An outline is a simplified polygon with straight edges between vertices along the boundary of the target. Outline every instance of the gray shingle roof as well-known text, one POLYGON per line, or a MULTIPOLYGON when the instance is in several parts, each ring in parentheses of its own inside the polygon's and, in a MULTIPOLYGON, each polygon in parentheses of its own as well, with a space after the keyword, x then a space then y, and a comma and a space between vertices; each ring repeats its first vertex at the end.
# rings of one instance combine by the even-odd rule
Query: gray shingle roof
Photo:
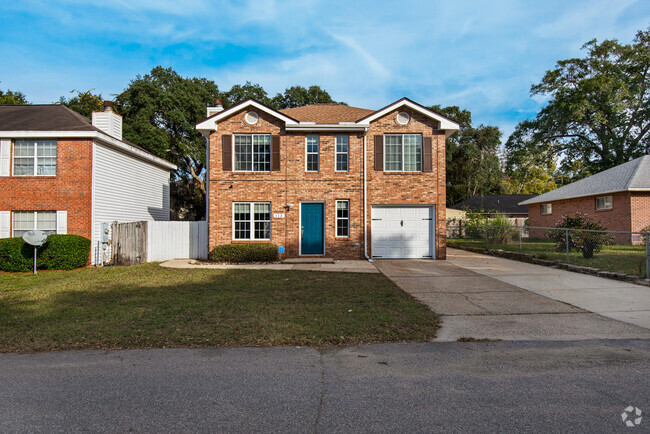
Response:
POLYGON ((520 205, 528 205, 588 196, 634 190, 650 190, 650 155, 646 155, 612 168, 546 193, 542 194, 531 199, 520 202, 520 205))
POLYGON ((495 211, 506 214, 519 214, 528 215, 528 210, 527 206, 517 205, 523 201, 534 197, 536 195, 526 194, 505 194, 503 195, 494 195, 476 196, 457 203, 449 207, 453 209, 462 210, 468 209, 477 212, 483 212, 490 213, 495 211))

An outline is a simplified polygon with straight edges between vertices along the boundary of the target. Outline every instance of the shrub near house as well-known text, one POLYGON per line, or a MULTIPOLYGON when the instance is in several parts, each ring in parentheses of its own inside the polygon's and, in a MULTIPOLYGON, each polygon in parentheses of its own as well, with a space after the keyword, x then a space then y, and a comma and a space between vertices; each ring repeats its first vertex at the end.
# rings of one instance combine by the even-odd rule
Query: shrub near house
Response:
MULTIPOLYGON (((47 242, 37 250, 37 268, 49 270, 70 270, 83 267, 87 264, 90 251, 90 240, 84 237, 76 235, 58 235, 54 234, 49 236, 47 242)), ((0 271, 11 272, 27 272, 33 269, 33 247, 26 243, 19 237, 0 239, 0 271)))

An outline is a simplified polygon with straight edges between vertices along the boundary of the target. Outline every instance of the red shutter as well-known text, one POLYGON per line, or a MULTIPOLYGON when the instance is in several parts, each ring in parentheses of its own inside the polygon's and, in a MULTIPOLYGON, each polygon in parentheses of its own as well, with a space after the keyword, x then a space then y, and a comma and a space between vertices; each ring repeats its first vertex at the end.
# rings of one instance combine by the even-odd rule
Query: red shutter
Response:
POLYGON ((432 172, 432 137, 423 137, 422 164, 422 172, 432 172))
POLYGON ((280 136, 275 135, 271 137, 271 171, 281 171, 280 156, 280 136))
POLYGON ((377 171, 384 171, 383 162, 383 135, 374 135, 374 169, 377 171))
POLYGON ((222 171, 232 171, 232 135, 223 135, 222 138, 222 171))

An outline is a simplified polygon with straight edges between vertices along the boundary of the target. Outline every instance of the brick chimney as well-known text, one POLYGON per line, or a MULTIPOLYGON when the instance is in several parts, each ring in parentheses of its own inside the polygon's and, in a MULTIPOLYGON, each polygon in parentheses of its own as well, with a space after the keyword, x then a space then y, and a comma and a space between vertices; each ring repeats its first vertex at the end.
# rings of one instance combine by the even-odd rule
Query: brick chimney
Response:
POLYGON ((207 107, 207 117, 209 117, 215 114, 224 110, 223 106, 223 102, 222 99, 218 98, 219 99, 216 99, 214 103, 216 105, 213 107, 207 107))
POLYGON ((110 101, 104 101, 104 111, 94 111, 92 114, 92 125, 98 128, 110 136, 119 140, 122 140, 122 116, 121 116, 114 112, 114 103, 110 101))

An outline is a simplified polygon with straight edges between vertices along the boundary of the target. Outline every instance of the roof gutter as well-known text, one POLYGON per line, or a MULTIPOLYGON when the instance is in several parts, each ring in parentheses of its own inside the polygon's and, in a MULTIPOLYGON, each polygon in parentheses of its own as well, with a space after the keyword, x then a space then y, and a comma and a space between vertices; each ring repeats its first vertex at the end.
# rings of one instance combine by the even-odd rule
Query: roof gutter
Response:
POLYGON ((345 123, 341 124, 325 124, 305 123, 303 124, 287 124, 285 127, 287 131, 363 131, 367 131, 369 125, 365 124, 345 123))

